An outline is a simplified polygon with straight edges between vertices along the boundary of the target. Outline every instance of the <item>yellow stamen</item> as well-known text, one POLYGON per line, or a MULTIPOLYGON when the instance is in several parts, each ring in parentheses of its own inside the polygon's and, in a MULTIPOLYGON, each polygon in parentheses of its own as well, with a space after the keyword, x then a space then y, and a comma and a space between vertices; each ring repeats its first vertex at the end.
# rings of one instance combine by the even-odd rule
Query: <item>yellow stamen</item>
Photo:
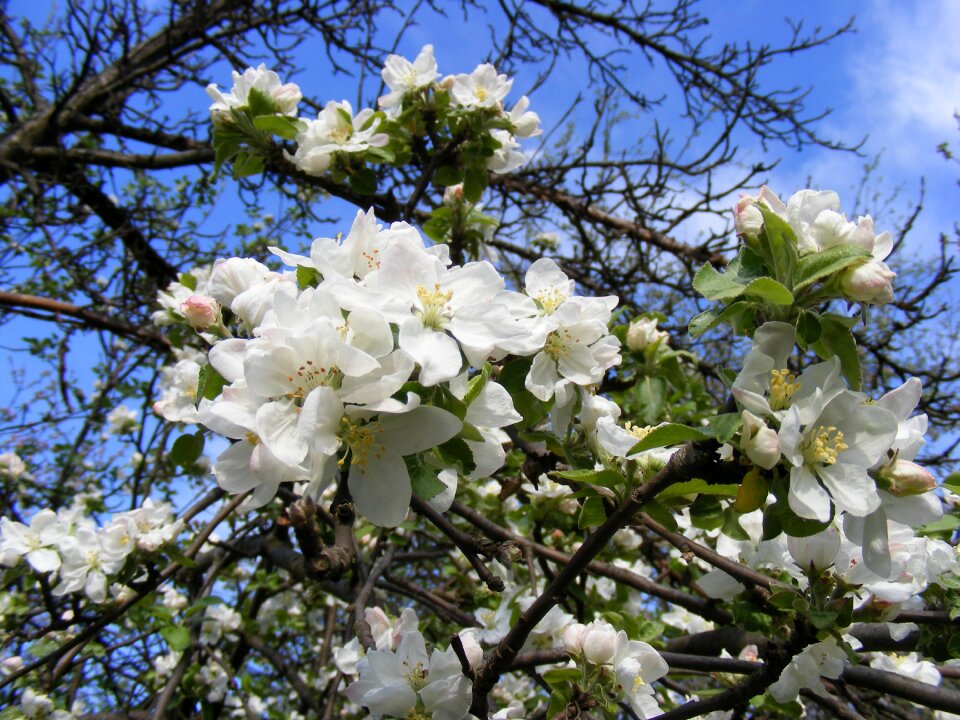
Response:
POLYGON ((770 406, 772 410, 776 411, 784 409, 790 405, 792 397, 801 387, 795 376, 789 373, 787 369, 771 370, 770 391, 770 406))
POLYGON ((836 463, 840 452, 845 450, 849 447, 843 440, 843 433, 834 426, 825 427, 821 424, 805 443, 803 449, 804 460, 809 464, 819 464, 831 465, 836 463))
POLYGON ((417 286, 417 295, 422 305, 422 310, 419 315, 424 326, 437 330, 443 329, 451 314, 447 307, 453 295, 453 290, 441 291, 439 283, 435 283, 431 291, 422 286, 417 286))

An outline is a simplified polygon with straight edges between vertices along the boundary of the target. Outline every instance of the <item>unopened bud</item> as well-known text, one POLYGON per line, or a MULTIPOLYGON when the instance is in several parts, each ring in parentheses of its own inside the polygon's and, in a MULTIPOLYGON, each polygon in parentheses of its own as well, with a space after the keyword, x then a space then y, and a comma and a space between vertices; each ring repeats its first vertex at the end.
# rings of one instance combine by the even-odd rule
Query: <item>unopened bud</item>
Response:
POLYGON ((587 662, 597 665, 612 664, 615 657, 617 645, 617 631, 608 623, 600 621, 593 621, 586 626, 580 638, 580 644, 584 658, 587 662))
POLYGON ((658 319, 654 318, 639 318, 633 322, 627 330, 626 343, 629 349, 634 352, 643 352, 646 348, 655 343, 667 341, 669 334, 664 331, 657 330, 658 319))
POLYGON ((581 639, 586 628, 585 624, 579 623, 573 623, 566 628, 563 633, 563 640, 564 646, 567 652, 571 657, 578 658, 581 656, 581 639))
POLYGON ((476 636, 476 630, 471 628, 460 632, 459 636, 464 653, 468 661, 470 669, 476 671, 483 665, 484 654, 476 636))
POLYGON ((893 495, 902 497, 922 494, 934 489, 936 485, 936 481, 932 474, 921 466, 911 461, 900 459, 896 459, 875 473, 878 486, 893 495))
POLYGON ((734 222, 736 231, 738 235, 745 238, 754 239, 759 236, 764 224, 762 215, 760 210, 756 207, 757 197, 743 196, 737 203, 734 209, 734 222))
POLYGON ((208 296, 192 295, 180 304, 180 309, 189 325, 200 332, 220 323, 221 306, 218 301, 208 296))
POLYGON ((845 270, 840 279, 840 288, 846 297, 859 302, 875 304, 885 304, 893 301, 892 279, 897 275, 884 263, 876 261, 869 261, 845 270))

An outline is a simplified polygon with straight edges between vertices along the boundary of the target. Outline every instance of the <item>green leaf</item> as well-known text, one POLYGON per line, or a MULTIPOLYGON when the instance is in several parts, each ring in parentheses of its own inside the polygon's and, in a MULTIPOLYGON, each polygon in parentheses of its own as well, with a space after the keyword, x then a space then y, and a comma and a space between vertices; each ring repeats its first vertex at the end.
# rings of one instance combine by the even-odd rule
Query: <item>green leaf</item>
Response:
POLYGON ((706 419, 716 440, 721 443, 727 442, 737 433, 740 428, 741 422, 741 413, 726 413, 708 418, 706 419))
POLYGON ((442 460, 448 465, 458 465, 461 469, 463 474, 468 474, 475 469, 475 465, 472 452, 466 442, 458 437, 454 437, 436 448, 439 453, 442 460))
POLYGON ((660 500, 696 494, 725 496, 728 497, 736 497, 740 485, 734 484, 708 484, 704 479, 694 479, 688 481, 672 484, 656 495, 657 499, 660 500))
POLYGON ((434 395, 434 404, 438 407, 447 411, 455 415, 458 419, 463 420, 467 411, 467 406, 464 401, 455 396, 447 387, 441 385, 436 388, 434 395))
POLYGON ((737 541, 745 541, 750 540, 750 537, 740 524, 739 515, 731 504, 724 509, 723 518, 723 523, 721 527, 721 532, 725 535, 737 541))
POLYGON ((232 165, 233 177, 238 178, 252 176, 261 173, 264 167, 263 159, 258 155, 253 154, 246 152, 239 152, 234 159, 232 165))
POLYGON ((744 293, 746 286, 732 272, 721 273, 708 263, 702 266, 695 276, 693 282, 693 288, 709 300, 717 300, 732 299, 744 293))
POLYGON ((768 302, 778 305, 791 305, 794 301, 794 297, 790 290, 778 281, 768 277, 761 277, 753 280, 745 287, 745 294, 755 297, 758 297, 768 302))
POLYGON ((786 500, 779 500, 764 511, 764 532, 763 539, 771 539, 781 532, 793 537, 808 537, 826 529, 832 520, 833 508, 831 512, 831 518, 826 523, 799 517, 790 509, 786 500), (769 532, 774 534, 768 534, 768 522, 769 524, 769 532))
POLYGON ((458 167, 446 165, 438 168, 434 174, 433 178, 433 182, 438 185, 446 187, 455 185, 463 181, 464 177, 463 170, 458 167))
POLYGON ((412 492, 425 501, 431 500, 448 488, 446 484, 439 480, 437 470, 427 465, 415 456, 404 458, 411 478, 412 492))
POLYGON ((692 525, 705 530, 713 530, 722 527, 724 521, 723 508, 719 500, 715 497, 704 494, 700 494, 689 509, 692 525))
POLYGON ((296 277, 298 285, 302 290, 308 287, 317 287, 322 279, 321 275, 315 268, 299 265, 296 269, 296 277))
POLYGON ((649 424, 656 423, 662 417, 666 403, 667 393, 667 381, 661 377, 643 376, 634 386, 634 392, 641 409, 643 423, 649 424))
POLYGON ((729 305, 721 311, 707 310, 697 315, 690 321, 688 329, 692 337, 696 338, 721 323, 730 321, 732 327, 739 316, 753 313, 756 307, 755 303, 740 300, 729 305))
POLYGON ((477 399, 485 386, 489 378, 492 371, 492 366, 488 363, 484 363, 484 366, 480 373, 469 380, 467 385, 467 389, 463 401, 468 407, 477 399))
POLYGON ((476 442, 485 442, 484 438, 477 427, 467 422, 463 422, 461 432, 459 433, 459 437, 465 440, 476 442))
POLYGON ((941 485, 956 493, 960 493, 960 472, 952 472, 942 481, 941 485))
POLYGON ((464 177, 463 192, 464 199, 469 202, 475 204, 480 200, 484 189, 486 188, 488 180, 485 168, 473 166, 467 169, 464 177))
POLYGON ((785 590, 773 593, 766 601, 776 608, 789 611, 794 609, 794 602, 798 599, 802 599, 802 596, 796 592, 785 590))
POLYGON ((208 364, 200 367, 197 390, 197 406, 201 398, 205 398, 211 400, 215 399, 221 392, 226 383, 225 379, 210 365, 208 364))
POLYGON ((183 616, 186 618, 191 616, 210 606, 221 604, 225 602, 220 598, 215 596, 207 596, 197 601, 184 610, 183 616))
POLYGON ((179 282, 186 287, 192 291, 196 291, 197 285, 197 278, 191 274, 186 272, 179 275, 179 282))
POLYGON ((859 390, 861 385, 861 369, 855 341, 848 319, 833 315, 824 315, 820 317, 821 331, 821 337, 812 347, 818 355, 824 359, 828 359, 834 356, 839 357, 842 372, 853 390, 859 390))
POLYGON ((282 115, 260 115, 253 118, 253 125, 259 130, 271 133, 285 140, 294 140, 299 131, 296 123, 292 118, 282 115))
POLYGON ((170 460, 175 464, 185 469, 190 467, 199 459, 202 454, 205 442, 203 431, 201 430, 195 433, 182 435, 175 440, 171 448, 169 455, 170 460))
POLYGON ((272 96, 255 87, 251 87, 248 92, 248 104, 251 115, 255 116, 268 115, 274 115, 277 111, 276 103, 272 96))
POLYGON ((921 535, 928 535, 946 532, 951 532, 960 527, 960 518, 951 514, 947 514, 937 521, 929 523, 920 527, 917 532, 921 535))
POLYGON ((646 513, 653 519, 665 527, 672 532, 676 531, 678 527, 676 519, 673 513, 665 506, 656 500, 651 500, 641 505, 641 511, 646 513))
POLYGON ((960 631, 952 634, 947 644, 947 650, 953 658, 960 658, 960 631))
POLYGON ((666 424, 654 429, 635 445, 627 454, 630 455, 651 449, 683 443, 688 441, 708 439, 709 435, 700 430, 682 425, 676 424, 666 424))
POLYGON ((185 627, 177 625, 171 625, 160 628, 160 634, 164 639, 172 650, 182 652, 190 647, 191 641, 189 629, 185 627))
POLYGON ((556 686, 560 686, 565 687, 582 679, 582 671, 576 668, 553 668, 543 673, 542 677, 551 687, 556 686))
POLYGON ((834 626, 839 615, 836 611, 824 610, 810 609, 808 612, 808 617, 812 625, 819 630, 824 630, 834 626))
POLYGON ((523 416, 523 420, 515 426, 519 429, 524 429, 535 425, 546 415, 549 409, 549 404, 542 402, 530 393, 525 386, 525 379, 530 369, 533 358, 525 357, 509 361, 502 367, 497 379, 502 386, 507 389, 513 399, 515 410, 523 416))
POLYGON ((802 347, 808 347, 814 344, 820 339, 822 332, 819 317, 815 312, 805 310, 800 313, 797 324, 797 338, 802 347))
POLYGON ((591 497, 585 500, 582 506, 578 521, 578 527, 582 529, 602 525, 606 520, 606 513, 603 502, 600 497, 591 497))
POLYGON ((861 246, 857 245, 840 245, 818 252, 809 254, 799 259, 796 266, 794 291, 798 292, 818 281, 862 260, 871 256, 870 252, 861 246))
POLYGON ((794 268, 798 260, 797 242, 793 230, 789 224, 772 211, 760 203, 755 206, 760 210, 764 220, 764 227, 756 241, 756 245, 751 245, 751 249, 758 253, 773 276, 776 280, 788 286, 791 282, 794 268))
POLYGON ((363 168, 349 176, 349 184, 352 190, 361 195, 372 195, 376 193, 377 189, 377 177, 375 172, 369 168, 363 168))
POLYGON ((611 488, 624 484, 626 480, 620 473, 610 469, 595 470, 587 469, 581 469, 577 470, 569 470, 550 473, 551 477, 557 477, 577 483, 601 486, 611 488))

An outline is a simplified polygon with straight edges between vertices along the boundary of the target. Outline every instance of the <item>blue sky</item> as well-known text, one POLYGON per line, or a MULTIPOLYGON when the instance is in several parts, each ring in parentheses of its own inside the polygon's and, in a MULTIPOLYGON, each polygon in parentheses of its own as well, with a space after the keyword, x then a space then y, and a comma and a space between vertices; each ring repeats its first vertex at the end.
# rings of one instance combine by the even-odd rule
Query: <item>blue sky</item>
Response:
MULTIPOLYGON (((960 24, 960 3, 945 0, 911 3, 871 0, 856 3, 818 0, 796 3, 751 0, 705 0, 699 7, 712 23, 702 31, 716 47, 725 42, 782 44, 789 36, 788 15, 810 30, 819 25, 827 33, 856 13, 856 30, 823 48, 780 59, 765 71, 767 86, 812 86, 807 105, 811 114, 830 107, 834 112, 819 125, 825 136, 853 143, 867 137, 861 155, 833 152, 809 146, 798 152, 773 145, 765 151, 757 140, 744 132, 738 139, 744 162, 781 160, 768 179, 771 187, 785 197, 809 184, 838 191, 847 214, 872 213, 880 230, 892 226, 918 196, 921 176, 926 178, 925 209, 910 240, 913 258, 934 248, 940 231, 949 231, 957 220, 959 168, 937 155, 936 148, 942 141, 957 142, 957 124, 953 113, 960 108, 960 46, 954 35, 960 24), (864 199, 859 207, 854 204, 864 165, 880 156, 874 180, 882 198, 897 194, 892 204, 864 199)), ((414 26, 397 51, 412 59, 424 43, 434 43, 441 73, 468 72, 491 53, 487 27, 475 17, 468 24, 453 4, 448 17, 442 24, 414 26)), ((532 95, 532 108, 541 114, 546 130, 558 122, 561 114, 584 83, 584 68, 564 59, 552 80, 532 95)), ((331 99, 356 101, 356 79, 319 72, 310 66, 310 58, 321 58, 322 46, 303 43, 304 69, 296 78, 306 93, 321 102, 331 99)), ((655 95, 666 86, 656 70, 640 64, 630 70, 655 95)), ((63 5, 13 1, 9 10, 15 14, 28 7, 30 16, 41 18, 63 5)), ((535 70, 527 67, 517 74, 510 104, 534 83, 535 70)), ((681 240, 693 241, 710 219, 694 218, 677 232, 681 240)), ((182 101, 202 112, 210 102, 199 87, 194 96, 184 93, 182 101)), ((348 229, 353 212, 347 210, 339 225, 314 229, 317 237, 348 229)), ((294 252, 307 248, 310 238, 284 238, 279 241, 294 252)), ((379 31, 385 38, 402 18, 385 16, 379 31)), ((668 95, 660 122, 670 128, 670 108, 674 98, 668 95)), ((212 78, 226 89, 231 85, 226 65, 222 77, 212 78)), ((377 78, 370 78, 368 97, 373 98, 377 78)), ((650 120, 638 118, 639 133, 650 120)), ((17 321, 9 330, 23 326, 27 321, 17 321)), ((231 212, 225 201, 223 211, 231 212)))

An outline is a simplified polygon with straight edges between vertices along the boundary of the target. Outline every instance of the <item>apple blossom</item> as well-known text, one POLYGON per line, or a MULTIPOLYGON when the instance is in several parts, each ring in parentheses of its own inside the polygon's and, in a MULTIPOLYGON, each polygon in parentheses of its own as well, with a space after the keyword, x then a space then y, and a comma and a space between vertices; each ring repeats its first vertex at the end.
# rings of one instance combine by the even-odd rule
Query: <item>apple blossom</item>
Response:
POLYGON ((247 68, 242 75, 234 70, 232 74, 234 85, 230 92, 225 94, 218 89, 216 84, 207 85, 206 93, 215 101, 210 107, 211 118, 216 126, 230 122, 232 110, 241 110, 248 107, 251 89, 259 92, 275 103, 275 111, 280 114, 296 116, 297 106, 302 97, 299 87, 293 83, 281 84, 279 77, 275 72, 266 68, 263 63, 256 68, 247 68))
POLYGON ((388 56, 381 72, 381 77, 391 92, 379 98, 378 103, 382 109, 391 109, 400 105, 404 97, 408 94, 430 86, 440 75, 437 69, 437 65, 433 52, 433 46, 429 44, 423 47, 420 52, 412 63, 401 56, 393 54, 388 56))
POLYGON ((644 351, 651 345, 661 343, 665 343, 669 337, 669 332, 657 330, 658 319, 654 318, 637 318, 630 325, 627 330, 626 341, 627 346, 631 351, 640 353, 644 351))

